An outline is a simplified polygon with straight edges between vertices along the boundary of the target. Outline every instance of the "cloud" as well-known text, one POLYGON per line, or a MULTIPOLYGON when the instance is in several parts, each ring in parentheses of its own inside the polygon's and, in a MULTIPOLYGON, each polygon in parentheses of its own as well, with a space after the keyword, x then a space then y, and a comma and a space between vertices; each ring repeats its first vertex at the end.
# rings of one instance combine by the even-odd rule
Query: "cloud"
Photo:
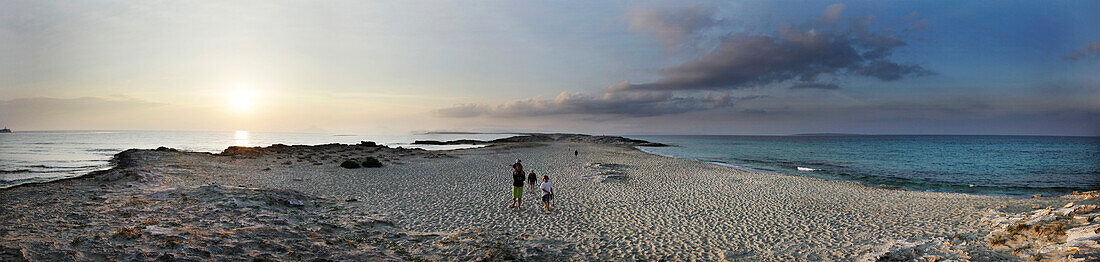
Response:
POLYGON ((1074 50, 1071 54, 1061 57, 1065 60, 1074 61, 1085 58, 1091 58, 1100 57, 1100 41, 1087 44, 1083 49, 1079 50, 1074 50))
POLYGON ((841 20, 841 16, 843 9, 847 6, 837 3, 839 4, 833 4, 826 7, 822 14, 822 18, 824 22, 829 23, 835 23, 841 20))
MULTIPOLYGON (((929 75, 934 73, 919 65, 898 63, 889 59, 895 49, 907 45, 900 37, 868 30, 869 18, 856 18, 843 25, 827 26, 811 24, 806 26, 782 28, 773 34, 734 33, 722 39, 718 47, 711 52, 689 61, 662 69, 661 78, 654 82, 619 86, 617 90, 717 90, 745 88, 793 80, 812 81, 824 74, 873 77, 883 81, 896 81, 904 78, 929 75)), ((827 16, 838 15, 843 6, 831 7, 825 11, 827 16)), ((835 18, 825 17, 824 22, 835 18)))
POLYGON ((715 18, 715 8, 705 5, 694 5, 675 9, 643 10, 637 10, 627 14, 626 19, 628 30, 636 32, 651 32, 662 41, 662 45, 666 48, 674 47, 690 37, 701 31, 721 24, 722 20, 715 18))
POLYGON ((839 89, 839 85, 828 83, 806 82, 799 83, 795 83, 788 88, 795 89, 819 89, 832 90, 839 89))
POLYGON ((0 101, 0 123, 15 129, 85 129, 126 122, 135 120, 135 116, 164 105, 159 103, 129 98, 106 98, 96 97, 62 98, 32 97, 34 98, 22 98, 0 101))
POLYGON ((759 98, 760 96, 734 97, 727 94, 714 95, 709 93, 699 97, 677 97, 668 92, 608 92, 597 96, 581 93, 575 93, 563 92, 553 99, 533 98, 513 101, 495 105, 469 104, 460 104, 433 111, 438 116, 454 118, 465 118, 485 115, 495 117, 523 117, 557 115, 594 115, 638 117, 677 114, 695 111, 707 110, 732 106, 735 102, 759 98))
POLYGON ((60 114, 69 115, 95 114, 102 113, 144 109, 161 105, 163 104, 136 99, 124 98, 120 99, 93 97, 65 98, 32 97, 34 98, 22 98, 0 101, 0 112, 9 117, 19 119, 33 118, 60 114))
POLYGON ((893 62, 885 60, 876 60, 856 69, 855 72, 860 75, 876 78, 883 81, 895 81, 907 76, 925 76, 933 74, 932 72, 918 65, 903 65, 893 62))
MULTIPOLYGON (((806 25, 783 27, 770 34, 748 33, 732 33, 724 36, 713 50, 694 59, 662 69, 657 80, 649 83, 633 84, 625 81, 596 94, 574 93, 563 93, 552 99, 536 98, 517 100, 500 104, 459 104, 433 111, 438 117, 465 118, 482 116, 499 117, 523 117, 557 115, 570 115, 640 117, 671 115, 730 107, 740 101, 755 99, 763 96, 731 97, 728 92, 722 95, 707 94, 699 97, 699 91, 740 89, 790 82, 789 89, 810 89, 833 90, 841 88, 836 84, 816 81, 822 75, 867 77, 885 81, 895 81, 910 77, 929 75, 933 73, 920 65, 899 63, 890 59, 895 50, 908 44, 899 36, 870 30, 873 21, 872 17, 860 17, 844 20, 842 16, 845 5, 837 4, 825 8, 820 19, 811 19, 806 25)), ((627 14, 631 30, 655 32, 667 47, 677 45, 722 21, 715 18, 713 9, 701 5, 673 10, 637 11, 627 14)), ((738 106, 739 110, 751 110, 738 106)))
POLYGON ((455 118, 462 118, 475 117, 483 114, 487 112, 488 108, 478 104, 469 103, 465 104, 457 104, 450 107, 438 109, 433 112, 439 116, 455 118))

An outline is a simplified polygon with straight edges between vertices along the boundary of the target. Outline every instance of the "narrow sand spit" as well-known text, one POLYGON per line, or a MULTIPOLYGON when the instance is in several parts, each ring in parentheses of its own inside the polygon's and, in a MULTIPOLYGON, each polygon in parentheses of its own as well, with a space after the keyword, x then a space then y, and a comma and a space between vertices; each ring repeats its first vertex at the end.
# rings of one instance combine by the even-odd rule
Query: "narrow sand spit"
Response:
POLYGON ((986 247, 984 238, 992 229, 982 220, 992 212, 1060 206, 1072 201, 1095 204, 1095 200, 1078 200, 1061 198, 1017 199, 962 194, 889 190, 803 177, 752 173, 705 163, 646 154, 630 147, 630 143, 557 139, 517 140, 484 148, 437 152, 385 148, 371 145, 275 146, 261 149, 237 148, 218 155, 157 150, 131 150, 116 156, 118 167, 108 172, 57 182, 0 190, 0 260, 110 259, 264 259, 287 260, 312 259, 430 260, 519 259, 649 260, 660 259, 747 260, 868 260, 899 257, 896 251, 930 243, 957 245, 952 239, 968 239, 980 243, 936 257, 979 260, 1014 258, 1013 251, 986 247), (540 175, 549 175, 555 186, 557 211, 545 212, 536 208, 537 196, 525 191, 524 210, 509 209, 510 165, 517 158, 540 175), (376 157, 386 165, 381 168, 340 168, 343 160, 376 157))

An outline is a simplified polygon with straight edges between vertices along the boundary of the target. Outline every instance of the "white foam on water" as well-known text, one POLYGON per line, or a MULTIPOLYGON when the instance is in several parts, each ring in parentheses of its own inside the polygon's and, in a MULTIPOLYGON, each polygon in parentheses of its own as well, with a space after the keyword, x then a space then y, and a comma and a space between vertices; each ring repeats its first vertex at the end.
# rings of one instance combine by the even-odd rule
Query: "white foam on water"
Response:
POLYGON ((795 168, 799 171, 809 171, 807 172, 817 171, 818 169, 809 168, 803 167, 797 167, 795 168))

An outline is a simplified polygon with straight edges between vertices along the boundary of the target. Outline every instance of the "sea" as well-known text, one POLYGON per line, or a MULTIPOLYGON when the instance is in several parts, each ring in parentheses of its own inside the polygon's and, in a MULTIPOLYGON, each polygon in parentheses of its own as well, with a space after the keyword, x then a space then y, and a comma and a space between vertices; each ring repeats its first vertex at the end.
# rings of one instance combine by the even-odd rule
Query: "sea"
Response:
POLYGON ((98 170, 110 169, 109 160, 115 154, 130 148, 153 149, 162 146, 186 151, 218 153, 231 146, 268 146, 274 144, 301 145, 313 145, 337 143, 356 144, 362 141, 370 141, 392 147, 419 148, 430 150, 443 150, 478 147, 480 145, 411 145, 415 140, 447 140, 468 139, 489 140, 511 136, 510 134, 436 134, 380 135, 297 133, 234 131, 18 131, 11 133, 0 133, 0 188, 6 188, 23 184, 43 182, 79 176, 98 170))
MULTIPOLYGON (((751 171, 815 177, 831 180, 855 181, 869 186, 898 189, 1022 197, 1034 194, 1059 195, 1077 191, 1100 190, 1100 137, 1013 136, 855 135, 807 135, 803 136, 627 136, 672 145, 668 147, 638 147, 647 153, 697 160, 751 171)), ((379 135, 223 131, 18 131, 13 133, 0 133, 0 188, 80 176, 93 171, 111 168, 108 161, 114 154, 130 148, 152 149, 163 146, 188 151, 218 153, 230 146, 309 145, 337 143, 348 144, 371 141, 392 147, 417 148, 440 150, 477 147, 477 145, 411 145, 416 140, 450 140, 465 139, 488 140, 512 136, 514 134, 435 134, 379 135)))
POLYGON ((1034 194, 1057 195, 1100 189, 1100 137, 1025 136, 927 135, 807 135, 803 136, 630 136, 634 138, 675 145, 671 147, 640 147, 643 151, 660 155, 698 160, 746 170, 821 178, 831 180, 853 181, 876 187, 911 190, 950 192, 1017 197, 1026 197, 1034 194))

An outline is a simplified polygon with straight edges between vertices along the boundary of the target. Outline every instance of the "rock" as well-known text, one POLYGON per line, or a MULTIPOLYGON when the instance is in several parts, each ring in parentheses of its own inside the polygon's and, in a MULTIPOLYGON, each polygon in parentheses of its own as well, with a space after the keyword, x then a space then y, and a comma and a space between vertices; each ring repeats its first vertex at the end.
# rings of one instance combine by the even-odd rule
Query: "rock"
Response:
POLYGON ((1037 198, 1042 197, 1044 196, 1040 193, 1041 194, 1035 194, 1031 196, 1033 198, 1037 198))
POLYGON ((178 152, 178 150, 171 148, 161 146, 161 147, 156 148, 154 151, 171 152, 178 152))
POLYGON ((231 146, 224 150, 220 155, 231 156, 246 158, 254 158, 259 157, 264 155, 264 149, 257 147, 251 147, 231 146))
POLYGON ((362 165, 363 167, 372 168, 382 167, 383 165, 379 160, 373 157, 368 157, 363 161, 362 165))
POLYGON ((352 197, 349 197, 344 201, 349 202, 357 202, 358 200, 356 198, 352 197))
POLYGON ((145 232, 150 234, 151 235, 161 235, 170 234, 174 232, 172 229, 168 228, 161 227, 155 226, 146 226, 144 230, 145 232))
POLYGON ((1094 205, 1083 205, 1073 210, 1072 214, 1085 214, 1090 213, 1096 210, 1098 206, 1094 205))
POLYGON ((1067 204, 1063 207, 1066 208, 1070 208, 1074 206, 1074 204, 1075 203, 1071 202, 1067 204))
POLYGON ((1066 198, 1070 198, 1075 199, 1086 200, 1095 198, 1100 197, 1100 191, 1093 191, 1081 192, 1075 191, 1070 194, 1062 197, 1066 198))
POLYGON ((288 199, 287 201, 288 205, 295 206, 303 206, 305 205, 302 201, 294 199, 288 199))
POLYGON ((370 141, 361 141, 358 145, 360 146, 375 147, 378 145, 374 142, 370 141))
POLYGON ((362 167, 361 166, 359 163, 359 162, 352 160, 346 160, 340 164, 340 167, 351 169, 354 169, 362 167))

